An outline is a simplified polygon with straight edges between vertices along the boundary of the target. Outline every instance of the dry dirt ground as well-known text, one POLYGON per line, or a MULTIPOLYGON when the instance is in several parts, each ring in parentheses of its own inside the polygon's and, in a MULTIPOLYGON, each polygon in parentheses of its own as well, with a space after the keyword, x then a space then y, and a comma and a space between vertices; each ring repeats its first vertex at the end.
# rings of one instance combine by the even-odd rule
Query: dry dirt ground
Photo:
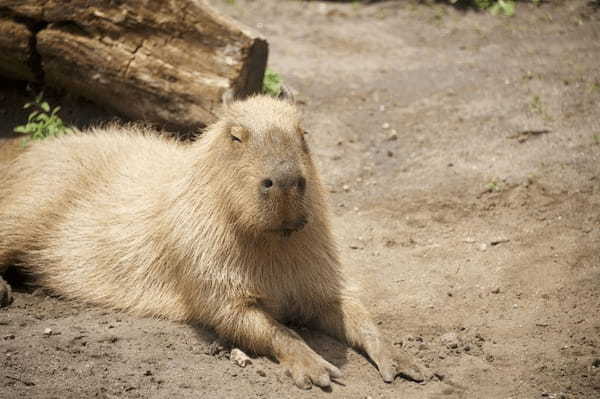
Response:
MULTIPOLYGON (((391 341, 419 357, 438 376, 424 385, 398 379, 392 385, 383 384, 375 368, 361 355, 318 333, 301 332, 315 349, 343 370, 345 378, 329 392, 297 390, 270 359, 257 358, 245 369, 231 364, 226 350, 219 352, 209 331, 167 321, 140 319, 28 291, 18 291, 13 305, 0 311, 0 397, 5 398, 486 398, 600 398, 600 12, 584 0, 518 5, 516 17, 506 18, 407 1, 382 2, 371 5, 284 1, 214 1, 221 10, 262 32, 271 44, 270 65, 300 92, 314 153, 329 187, 334 226, 348 275, 363 284, 363 298, 391 341)), ((8 131, 25 117, 15 110, 32 96, 20 86, 4 84, 0 100, 4 131, 8 131)), ((79 124, 111 116, 88 103, 62 96, 51 100, 65 105, 64 118, 79 124)))

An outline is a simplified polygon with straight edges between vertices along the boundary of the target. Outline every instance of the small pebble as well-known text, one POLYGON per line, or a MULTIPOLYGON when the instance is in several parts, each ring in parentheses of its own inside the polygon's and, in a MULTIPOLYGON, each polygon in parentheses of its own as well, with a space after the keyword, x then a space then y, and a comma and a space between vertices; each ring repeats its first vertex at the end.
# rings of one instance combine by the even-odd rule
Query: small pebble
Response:
POLYGON ((440 340, 443 345, 450 349, 454 349, 458 348, 460 341, 459 337, 458 336, 455 332, 448 332, 440 337, 440 340))
POLYGON ((387 123, 383 123, 382 126, 383 129, 387 129, 390 128, 390 124, 386 122, 387 123))
POLYGON ((342 186, 344 187, 342 187, 344 191, 348 192, 350 190, 350 186, 346 184, 344 185, 342 186))
POLYGON ((43 333, 46 336, 51 336, 53 332, 54 331, 50 328, 46 328, 43 333))
POLYGON ((262 377, 266 377, 266 375, 265 371, 264 371, 260 369, 258 371, 257 369, 257 374, 262 377))
POLYGON ((239 349, 235 348, 231 350, 230 356, 230 360, 235 364, 243 368, 252 363, 251 359, 243 352, 239 349))

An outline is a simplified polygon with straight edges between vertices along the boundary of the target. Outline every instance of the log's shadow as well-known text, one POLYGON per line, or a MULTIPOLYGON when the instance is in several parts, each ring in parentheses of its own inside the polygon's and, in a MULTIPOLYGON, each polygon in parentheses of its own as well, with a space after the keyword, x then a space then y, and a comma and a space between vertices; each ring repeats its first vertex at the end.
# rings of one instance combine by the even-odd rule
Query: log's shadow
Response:
POLYGON ((176 129, 172 126, 161 126, 141 121, 133 121, 82 97, 71 94, 65 90, 42 86, 23 81, 17 81, 0 77, 0 154, 10 152, 14 153, 16 147, 9 143, 25 136, 14 132, 14 128, 26 124, 28 117, 34 108, 24 109, 24 105, 35 100, 36 96, 43 91, 43 98, 52 108, 60 106, 60 110, 57 114, 66 126, 73 127, 82 130, 96 126, 101 126, 112 123, 122 124, 131 122, 149 127, 167 136, 184 140, 194 140, 203 132, 196 129, 176 129))
POLYGON ((51 108, 61 106, 58 114, 67 126, 73 126, 80 129, 113 121, 125 121, 114 113, 80 97, 71 95, 67 91, 45 87, 37 86, 27 82, 11 80, 4 78, 0 78, 0 118, 2 122, 0 126, 0 140, 24 136, 14 132, 14 127, 27 124, 27 118, 33 110, 32 108, 24 109, 25 104, 33 101, 40 92, 44 92, 43 99, 48 102, 51 108))

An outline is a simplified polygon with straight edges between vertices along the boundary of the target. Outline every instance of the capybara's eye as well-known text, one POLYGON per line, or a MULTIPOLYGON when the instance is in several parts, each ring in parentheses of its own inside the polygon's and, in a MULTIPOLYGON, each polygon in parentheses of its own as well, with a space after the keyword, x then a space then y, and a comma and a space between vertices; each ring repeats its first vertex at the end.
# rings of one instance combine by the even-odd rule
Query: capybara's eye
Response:
POLYGON ((299 190, 303 191, 306 187, 306 179, 304 177, 300 177, 297 182, 297 186, 299 190))
POLYGON ((308 144, 305 139, 304 134, 301 136, 301 140, 302 150, 306 153, 310 152, 309 151, 308 144))
POLYGON ((266 189, 267 189, 273 186, 273 181, 270 179, 264 179, 261 183, 262 187, 266 189))

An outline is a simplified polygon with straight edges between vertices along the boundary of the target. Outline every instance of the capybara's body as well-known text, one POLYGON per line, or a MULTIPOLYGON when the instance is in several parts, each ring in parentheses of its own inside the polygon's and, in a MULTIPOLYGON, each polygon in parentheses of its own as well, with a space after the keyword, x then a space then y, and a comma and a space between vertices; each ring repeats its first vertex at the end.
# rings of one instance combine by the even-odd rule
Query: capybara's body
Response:
POLYGON ((0 169, 0 270, 9 263, 23 267, 39 278, 40 283, 65 296, 135 313, 203 323, 237 345, 260 354, 272 355, 285 365, 299 387, 328 386, 331 378, 339 377, 339 370, 316 354, 284 322, 293 321, 313 325, 367 352, 388 382, 400 371, 419 379, 419 370, 407 359, 392 356, 364 308, 348 294, 341 276, 338 258, 330 232, 323 190, 303 135, 297 110, 290 103, 261 96, 232 104, 195 144, 180 144, 134 127, 109 127, 29 144, 25 152, 0 169))

